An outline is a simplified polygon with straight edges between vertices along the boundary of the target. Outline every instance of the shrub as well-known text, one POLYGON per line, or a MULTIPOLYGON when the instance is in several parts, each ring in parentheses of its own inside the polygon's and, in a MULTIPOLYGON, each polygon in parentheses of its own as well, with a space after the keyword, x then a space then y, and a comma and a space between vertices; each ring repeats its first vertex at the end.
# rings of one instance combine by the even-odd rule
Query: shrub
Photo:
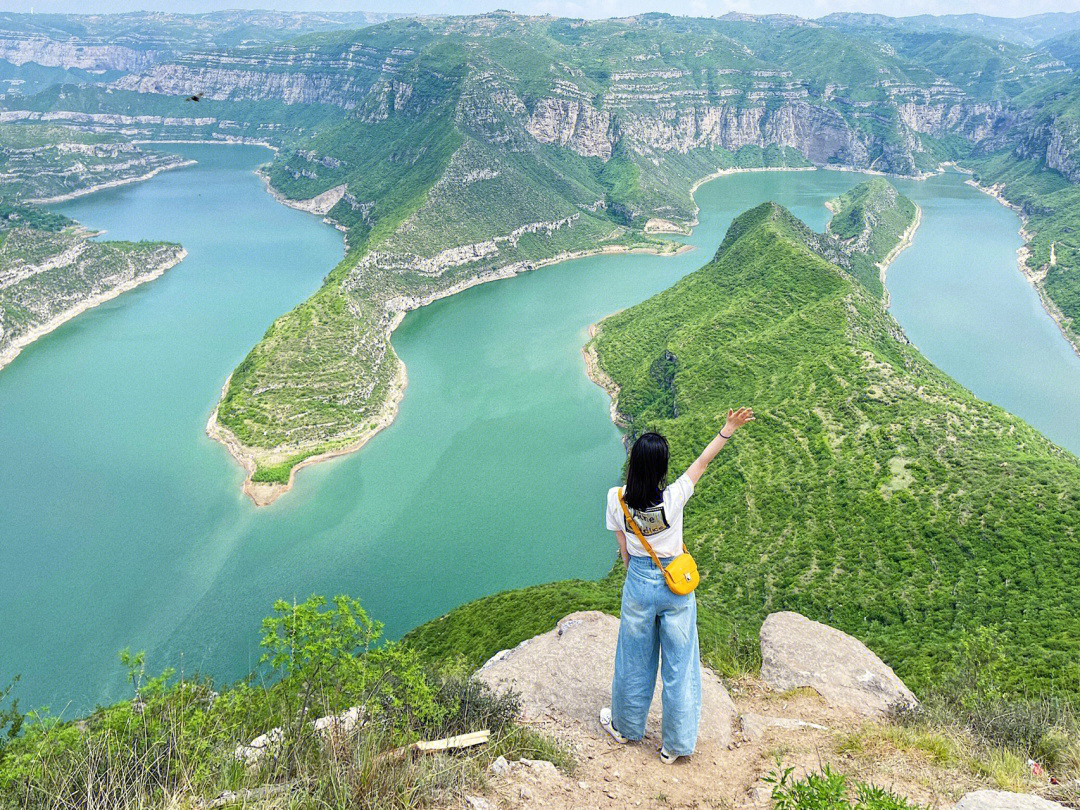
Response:
POLYGON ((842 774, 833 771, 826 764, 820 773, 810 773, 798 780, 792 778, 793 768, 786 768, 780 773, 772 771, 765 781, 773 785, 772 796, 775 810, 914 810, 918 806, 910 804, 906 799, 882 788, 857 781, 854 786, 854 803, 851 799, 846 777, 842 774))

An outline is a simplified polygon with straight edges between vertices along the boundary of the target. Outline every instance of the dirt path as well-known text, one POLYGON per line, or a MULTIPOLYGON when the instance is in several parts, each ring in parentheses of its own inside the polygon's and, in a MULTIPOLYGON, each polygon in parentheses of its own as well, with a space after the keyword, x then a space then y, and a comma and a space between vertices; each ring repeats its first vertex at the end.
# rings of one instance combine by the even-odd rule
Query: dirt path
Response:
POLYGON ((505 809, 533 807, 605 810, 617 808, 771 808, 771 786, 762 780, 777 768, 778 757, 799 776, 827 765, 856 779, 887 787, 928 807, 950 807, 962 794, 976 786, 973 781, 955 772, 936 767, 920 752, 902 751, 882 741, 881 728, 853 714, 830 708, 817 694, 802 692, 779 696, 770 693, 754 680, 745 680, 730 690, 740 717, 733 743, 724 747, 706 744, 692 757, 669 767, 661 764, 655 752, 661 741, 649 735, 640 743, 620 746, 605 735, 597 724, 588 725, 553 713, 526 722, 536 729, 563 742, 573 753, 575 768, 569 775, 542 763, 510 763, 508 770, 497 766, 485 793, 469 797, 447 807, 505 809))

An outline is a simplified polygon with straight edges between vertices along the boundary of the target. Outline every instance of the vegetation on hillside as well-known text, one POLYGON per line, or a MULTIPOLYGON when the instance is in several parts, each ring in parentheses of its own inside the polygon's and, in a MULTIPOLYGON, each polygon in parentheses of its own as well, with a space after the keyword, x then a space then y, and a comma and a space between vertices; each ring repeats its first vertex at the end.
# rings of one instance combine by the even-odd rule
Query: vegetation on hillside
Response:
POLYGON ((183 254, 180 245, 158 242, 98 241, 69 218, 32 203, 35 199, 89 190, 107 183, 130 180, 183 162, 177 156, 146 152, 109 134, 89 133, 62 126, 26 124, 0 124, 0 368, 12 359, 24 345, 45 329, 73 316, 87 304, 149 278, 174 265, 183 254))
POLYGON ((71 317, 88 302, 148 279, 177 263, 182 255, 182 249, 178 244, 151 242, 93 241, 85 230, 72 226, 59 230, 21 226, 0 228, 0 368, 10 360, 22 345, 33 339, 39 330, 71 317))
POLYGON ((0 735, 0 807, 51 808, 201 806, 232 791, 232 804, 263 800, 298 808, 351 807, 376 809, 423 806, 437 796, 450 795, 482 782, 485 766, 497 756, 552 759, 566 765, 566 755, 555 745, 513 723, 519 705, 513 695, 496 696, 462 671, 432 669, 407 648, 381 642, 381 628, 355 601, 341 595, 330 601, 318 596, 299 604, 279 601, 263 624, 263 655, 258 669, 242 682, 222 688, 201 677, 168 672, 146 679, 143 654, 121 654, 134 697, 74 721, 33 713, 23 717, 16 708, 0 713, 0 733, 12 721, 22 726, 19 736, 0 735), (429 756, 416 761, 389 753, 401 745, 485 729, 491 731, 490 742, 463 752, 429 756), (266 744, 259 755, 237 747, 263 735, 266 744), (340 718, 321 730, 315 719, 340 718))
POLYGON ((114 134, 88 132, 70 127, 52 125, 15 123, 0 125, 0 201, 25 203, 83 193, 106 184, 133 180, 157 171, 182 165, 184 161, 179 156, 158 152, 148 152, 114 134))
MULTIPOLYGON (((1070 54, 1056 39, 1034 52, 1015 24, 1000 20, 955 20, 947 25, 840 14, 814 26, 786 17, 693 19, 651 13, 621 20, 577 21, 496 13, 469 17, 394 20, 355 32, 332 30, 273 45, 230 42, 231 19, 207 21, 206 37, 226 36, 216 50, 176 50, 167 65, 149 63, 104 86, 52 87, 33 97, 10 100, 27 114, 95 115, 94 127, 141 138, 251 138, 281 147, 265 173, 276 190, 295 201, 326 197, 330 218, 346 232, 348 254, 315 296, 281 318, 235 370, 218 410, 218 423, 255 463, 255 481, 284 482, 298 460, 358 443, 387 419, 401 369, 387 338, 398 313, 486 278, 596 249, 672 249, 642 230, 651 218, 683 231, 695 220, 692 184, 722 168, 841 165, 910 175, 935 170, 941 161, 966 161, 992 141, 1037 170, 1073 161, 1078 142, 1070 54), (205 91, 197 112, 182 99, 195 85, 205 91), (1002 39, 979 36, 979 25, 1001 32, 1002 39)), ((267 25, 335 29, 340 19, 252 19, 265 44, 267 25)), ((1047 278, 1045 293, 1069 315, 1072 281, 1047 278)), ((873 259, 849 268, 872 292, 880 292, 873 259)), ((1031 24, 1048 37, 1071 30, 1069 19, 1039 19, 1031 24)), ((188 20, 168 19, 183 41, 188 20)))
MULTIPOLYGON (((687 540, 704 574, 698 597, 704 615, 721 617, 714 638, 753 638, 760 621, 773 610, 791 609, 852 633, 884 657, 918 691, 936 684, 965 639, 979 627, 992 627, 1008 657, 1001 693, 1075 694, 1080 674, 1076 664, 1077 619, 1067 607, 1080 596, 1068 571, 1080 555, 1075 539, 1075 509, 1080 486, 1078 462, 1017 418, 970 395, 899 339, 897 325, 864 288, 813 248, 823 241, 782 209, 768 203, 735 220, 714 260, 664 293, 604 321, 594 344, 602 367, 620 386, 617 405, 632 435, 658 429, 671 440, 673 471, 685 467, 719 427, 718 419, 732 403, 752 403, 759 418, 726 452, 699 485, 686 515, 687 540)), ((412 634, 422 648, 429 644, 427 627, 412 634)), ((501 596, 501 609, 512 613, 511 595, 501 596)), ((521 591, 522 611, 533 595, 521 591)), ((457 630, 466 651, 468 634, 457 630)))
POLYGON ((827 226, 828 232, 841 240, 850 258, 850 264, 843 265, 865 288, 878 297, 884 294, 883 274, 880 269, 898 247, 898 242, 915 223, 918 208, 911 200, 899 194, 889 182, 881 177, 860 184, 839 197, 829 202, 828 206, 834 214, 827 226))
MULTIPOLYGON (((836 23, 827 28, 799 27, 778 19, 751 22, 686 20, 659 15, 578 25, 495 14, 452 21, 397 21, 365 30, 363 44, 395 62, 392 81, 349 68, 352 84, 369 88, 362 100, 328 93, 328 104, 355 103, 361 113, 336 124, 331 117, 279 154, 268 174, 275 186, 291 198, 308 199, 339 186, 347 189, 329 214, 349 231, 350 256, 332 273, 321 293, 280 320, 235 372, 219 411, 219 423, 235 435, 256 462, 255 481, 285 482, 297 460, 355 442, 383 420, 398 364, 386 337, 396 313, 504 268, 526 269, 550 258, 599 248, 664 247, 645 238, 640 228, 653 216, 685 228, 696 212, 688 190, 699 178, 726 167, 804 166, 816 163, 865 166, 905 173, 934 170, 940 161, 964 159, 973 151, 964 112, 951 131, 916 124, 896 105, 956 104, 958 95, 979 102, 1035 98, 1055 71, 1031 60, 1020 45, 997 45, 966 32, 915 33, 836 23), (816 121, 828 146, 751 141, 730 152, 717 137, 655 121, 650 99, 731 98, 733 114, 756 122, 757 111, 800 102, 799 116, 816 121), (877 115, 848 119, 851 104, 874 106, 877 115)), ((847 267, 873 294, 883 293, 876 264, 886 257, 867 244, 847 267)), ((303 40, 316 61, 335 58, 345 44, 338 35, 316 35, 303 40)))

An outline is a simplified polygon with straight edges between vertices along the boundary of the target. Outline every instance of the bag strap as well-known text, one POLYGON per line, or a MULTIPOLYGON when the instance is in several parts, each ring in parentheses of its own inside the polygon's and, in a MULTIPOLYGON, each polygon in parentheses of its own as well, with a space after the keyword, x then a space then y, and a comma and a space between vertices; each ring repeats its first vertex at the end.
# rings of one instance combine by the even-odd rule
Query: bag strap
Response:
POLYGON ((632 516, 623 498, 623 490, 621 489, 617 492, 619 502, 627 521, 636 537, 641 544, 647 551, 658 568, 664 571, 664 567, 652 547, 645 538, 640 528, 632 516))
MULTIPOLYGON (((636 537, 641 544, 647 551, 656 565, 667 575, 665 568, 649 543, 645 538, 640 528, 631 514, 623 498, 623 489, 619 489, 617 493, 618 499, 621 506, 627 522, 631 527, 636 537)), ((689 553, 684 543, 682 546, 684 553, 689 553)))

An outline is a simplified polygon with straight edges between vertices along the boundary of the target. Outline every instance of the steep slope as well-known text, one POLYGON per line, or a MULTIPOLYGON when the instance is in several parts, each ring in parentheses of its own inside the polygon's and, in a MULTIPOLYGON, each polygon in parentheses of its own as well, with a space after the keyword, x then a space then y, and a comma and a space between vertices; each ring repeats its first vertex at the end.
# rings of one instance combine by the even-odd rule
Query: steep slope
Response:
POLYGON ((159 172, 191 163, 176 155, 145 150, 115 135, 86 132, 69 127, 39 124, 0 124, 0 202, 47 203, 90 193, 95 190, 148 178, 159 172))
POLYGON ((1080 12, 1053 12, 1020 17, 998 17, 974 13, 962 14, 934 15, 925 14, 906 17, 889 17, 885 15, 847 12, 830 14, 820 19, 820 23, 854 28, 879 27, 916 32, 930 32, 951 31, 982 36, 992 40, 1030 47, 1056 35, 1066 35, 1080 30, 1080 12))
POLYGON ((200 14, 185 14, 162 12, 137 12, 121 14, 50 14, 0 13, 0 80, 14 79, 7 89, 22 96, 61 82, 88 83, 114 79, 124 73, 141 70, 155 63, 191 50, 221 47, 250 47, 259 43, 274 42, 315 31, 355 29, 397 16, 392 14, 233 10, 200 14))
MULTIPOLYGON (((593 344, 601 368, 618 386, 616 404, 631 437, 648 429, 660 430, 671 440, 673 470, 681 470, 715 433, 728 406, 753 403, 758 421, 737 438, 700 483, 686 514, 687 541, 705 574, 699 592, 705 648, 714 661, 739 652, 724 649, 734 628, 745 638, 767 612, 788 608, 841 628, 870 644, 908 683, 922 687, 936 678, 964 635, 977 626, 994 626, 1009 653, 1014 687, 1075 689, 1078 585, 1069 572, 1080 559, 1075 533, 1080 470, 1076 459, 1006 412, 976 399, 928 363, 902 336, 879 302, 845 271, 822 256, 834 242, 812 233, 782 208, 766 203, 735 220, 714 260, 664 293, 605 320, 593 344)), ((470 655, 492 652, 469 647, 470 628, 486 625, 485 610, 512 611, 512 593, 452 613, 412 633, 416 646, 442 648, 451 636, 470 655)), ((521 591, 522 609, 535 597, 521 591)))
MULTIPOLYGON (((356 447, 390 418, 404 378, 387 340, 400 312, 483 280, 596 249, 668 248, 643 236, 645 224, 682 230, 696 218, 689 188, 700 178, 724 167, 829 163, 915 171, 918 143, 897 110, 890 119, 868 118, 846 104, 858 99, 910 104, 908 88, 929 82, 925 71, 909 69, 875 47, 849 40, 839 49, 835 33, 814 28, 681 20, 657 15, 591 25, 496 14, 475 18, 398 22, 372 28, 358 37, 320 36, 267 52, 263 68, 247 58, 192 56, 118 83, 116 89, 141 93, 181 93, 198 86, 214 104, 258 105, 275 96, 349 111, 339 124, 330 118, 293 150, 284 150, 267 172, 274 186, 293 200, 327 199, 329 216, 347 230, 352 252, 317 296, 278 322, 231 377, 213 428, 254 473, 246 491, 265 503, 282 491, 299 461, 356 447), (835 65, 821 65, 807 53, 845 54, 835 65), (842 86, 826 78, 842 67, 842 86)), ((919 99, 952 105, 957 95, 934 86, 919 99)))
POLYGON ((181 261, 187 255, 180 245, 156 242, 91 241, 92 234, 74 224, 55 231, 32 227, 9 227, 4 222, 0 227, 0 369, 15 358, 26 345, 84 311, 158 276, 181 261))

